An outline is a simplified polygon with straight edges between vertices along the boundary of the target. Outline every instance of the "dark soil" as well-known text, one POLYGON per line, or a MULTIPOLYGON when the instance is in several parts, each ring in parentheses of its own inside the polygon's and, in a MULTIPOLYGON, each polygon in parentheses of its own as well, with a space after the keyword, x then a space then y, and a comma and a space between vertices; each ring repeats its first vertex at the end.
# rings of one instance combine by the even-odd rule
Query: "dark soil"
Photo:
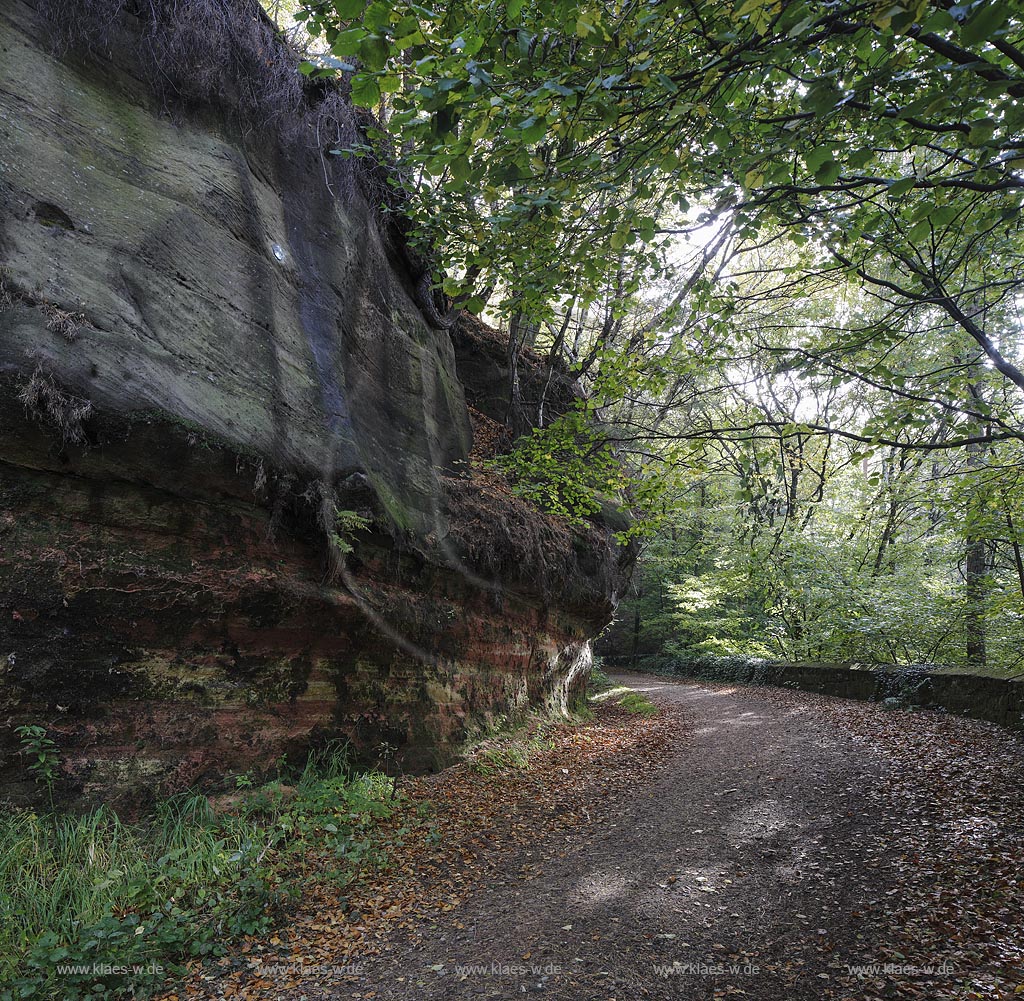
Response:
POLYGON ((933 712, 889 711, 883 706, 773 688, 745 688, 634 675, 615 679, 648 695, 660 707, 657 716, 635 716, 607 702, 589 723, 566 725, 528 767, 484 774, 465 764, 409 785, 410 805, 430 801, 438 840, 408 840, 385 871, 346 891, 348 903, 326 887, 310 886, 281 937, 256 937, 214 964, 197 964, 189 980, 166 998, 377 999, 381 1001, 504 999, 532 993, 561 1001, 746 998, 764 1001, 859 1001, 1017 998, 1024 995, 1024 742, 996 725, 933 712))
POLYGON ((997 970, 979 952, 931 941, 922 956, 898 941, 917 890, 906 867, 928 862, 928 846, 918 836, 934 827, 938 848, 949 848, 937 813, 931 822, 916 815, 903 783, 906 764, 888 743, 888 721, 898 715, 902 729, 924 726, 980 732, 991 754, 1021 773, 1021 745, 992 726, 930 714, 886 714, 880 707, 773 689, 740 689, 632 676, 619 680, 684 713, 678 752, 654 780, 620 795, 595 801, 595 825, 564 854, 567 837, 543 840, 514 854, 453 913, 405 933, 332 996, 389 999, 508 998, 531 992, 555 999, 718 998, 782 999, 905 997, 1010 997, 995 987, 996 979, 1012 992, 1013 935, 999 954, 1007 965, 997 970))

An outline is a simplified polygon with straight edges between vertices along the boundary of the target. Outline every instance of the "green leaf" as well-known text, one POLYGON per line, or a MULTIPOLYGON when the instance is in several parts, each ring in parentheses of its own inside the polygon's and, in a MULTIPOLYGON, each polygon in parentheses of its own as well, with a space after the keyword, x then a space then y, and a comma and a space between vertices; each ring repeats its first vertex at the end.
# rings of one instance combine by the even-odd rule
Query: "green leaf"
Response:
POLYGON ((756 189, 764 182, 764 174, 759 168, 752 168, 744 174, 743 186, 748 192, 756 189))
POLYGON ((380 35, 368 34, 361 40, 359 47, 359 55, 365 70, 375 71, 383 69, 387 62, 390 50, 386 38, 380 35))
POLYGON ((927 218, 915 224, 910 230, 908 234, 908 238, 911 242, 916 244, 926 240, 930 239, 932 232, 931 224, 927 218))
POLYGON ((381 92, 376 78, 365 74, 360 74, 353 80, 351 98, 353 105, 360 107, 371 109, 377 106, 380 102, 381 92))
POLYGON ((972 123, 968 137, 968 141, 975 145, 984 145, 993 137, 997 124, 995 120, 991 118, 986 118, 972 123))
POLYGON ((338 33, 331 43, 331 49, 336 55, 347 56, 357 55, 360 51, 361 46, 369 34, 363 27, 356 27, 338 33))
POLYGON ((830 159, 823 162, 815 173, 815 179, 821 184, 825 185, 834 183, 840 176, 841 169, 839 164, 835 159, 830 159))
POLYGON ((914 188, 917 182, 917 178, 913 177, 907 177, 891 182, 887 188, 887 194, 890 199, 895 199, 905 194, 914 188))
POLYGON ((544 138, 548 131, 548 125, 543 121, 539 121, 522 128, 521 135, 522 141, 529 145, 537 142, 544 138))
POLYGON ((584 12, 577 17, 575 31, 579 37, 584 38, 596 31, 594 20, 594 14, 590 12, 584 12))
POLYGON ((1012 12, 1010 3, 1005 0, 991 0, 981 6, 961 28, 960 33, 961 43, 969 46, 991 39, 1008 21, 1012 12))
POLYGON ((830 148, 826 147, 819 147, 804 154, 804 160, 808 168, 812 173, 816 173, 823 164, 832 159, 833 154, 830 148))
POLYGON ((823 115, 834 108, 840 99, 840 95, 832 81, 827 79, 823 79, 815 82, 809 90, 803 102, 806 107, 817 115, 823 115))
POLYGON ((366 5, 365 0, 332 0, 332 6, 340 19, 345 20, 352 20, 358 18, 363 12, 366 5))
POLYGON ((464 183, 469 176, 470 172, 470 162, 465 156, 456 156, 451 159, 448 165, 454 180, 459 184, 464 183))
POLYGON ((425 39, 421 31, 417 30, 399 39, 395 42, 395 46, 401 51, 417 45, 424 45, 425 39))
POLYGON ((764 0, 745 0, 736 11, 736 17, 742 17, 749 14, 753 11, 767 5, 764 0))

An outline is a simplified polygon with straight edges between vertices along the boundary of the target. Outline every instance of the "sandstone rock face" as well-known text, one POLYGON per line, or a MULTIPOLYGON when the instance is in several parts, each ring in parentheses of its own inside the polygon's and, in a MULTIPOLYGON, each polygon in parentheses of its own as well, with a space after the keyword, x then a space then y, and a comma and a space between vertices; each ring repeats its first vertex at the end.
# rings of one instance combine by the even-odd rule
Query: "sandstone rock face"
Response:
POLYGON ((608 620, 616 587, 616 557, 606 529, 572 532, 470 471, 471 426, 451 338, 423 318, 407 253, 374 206, 381 182, 368 167, 330 152, 359 122, 335 93, 304 83, 258 13, 239 0, 222 23, 197 21, 202 3, 154 3, 137 17, 126 3, 81 4, 77 48, 57 5, 11 0, 0 8, 0 719, 0 792, 19 798, 32 794, 13 727, 42 724, 60 748, 63 794, 132 803, 238 772, 261 769, 335 736, 370 756, 386 743, 405 769, 437 767, 471 736, 542 702, 563 710, 589 666, 588 637, 608 620), (224 52, 215 80, 176 63, 202 43, 224 52), (249 101, 254 67, 274 65, 279 89, 249 101))

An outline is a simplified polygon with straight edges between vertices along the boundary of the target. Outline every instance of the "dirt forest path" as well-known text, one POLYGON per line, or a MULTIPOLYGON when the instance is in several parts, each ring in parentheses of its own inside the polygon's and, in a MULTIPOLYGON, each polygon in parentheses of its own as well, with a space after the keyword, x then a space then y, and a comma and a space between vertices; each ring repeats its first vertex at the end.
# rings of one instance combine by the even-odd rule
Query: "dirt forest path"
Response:
POLYGON ((338 990, 334 997, 397 999, 510 998, 528 994, 573 1001, 738 998, 789 1001, 806 998, 941 997, 1004 997, 1001 991, 970 993, 964 985, 989 975, 1004 986, 1016 973, 1020 932, 1004 904, 972 900, 976 884, 1004 880, 1012 892, 1014 861, 993 855, 989 872, 973 857, 1014 833, 965 807, 976 828, 959 841, 949 833, 959 820, 916 777, 908 788, 906 748, 923 748, 922 762, 937 760, 927 749, 954 743, 963 730, 988 750, 976 768, 996 782, 1021 780, 1020 741, 987 725, 930 714, 885 713, 880 707, 787 691, 692 684, 631 674, 612 679, 681 709, 684 725, 674 759, 650 782, 625 791, 564 858, 539 841, 508 861, 503 876, 486 882, 459 907, 454 923, 437 924, 398 940, 362 972, 357 990, 338 990), (956 900, 952 916, 915 915, 914 900, 932 894, 929 860, 964 856, 968 898, 956 900), (1004 907, 1007 936, 983 930, 981 945, 968 941, 988 909, 1004 907), (921 921, 917 952, 895 940, 888 919, 903 933, 921 921), (904 740, 894 718, 919 735, 904 740))

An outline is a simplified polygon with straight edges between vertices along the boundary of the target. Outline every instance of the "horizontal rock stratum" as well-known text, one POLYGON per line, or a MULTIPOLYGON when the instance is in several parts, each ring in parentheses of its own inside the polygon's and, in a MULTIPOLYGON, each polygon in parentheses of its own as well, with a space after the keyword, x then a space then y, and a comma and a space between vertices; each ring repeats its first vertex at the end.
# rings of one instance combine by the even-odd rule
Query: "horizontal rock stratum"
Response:
POLYGON ((473 735, 545 701, 563 711, 590 664, 588 638, 607 621, 614 603, 621 561, 607 526, 573 530, 533 509, 469 465, 473 429, 459 372, 490 372, 472 325, 454 340, 422 297, 423 280, 392 216, 376 208, 390 194, 384 167, 331 153, 361 137, 361 120, 336 88, 306 80, 259 10, 247 3, 157 2, 139 8, 123 3, 12 2, 0 9, 0 731, 0 793, 22 800, 32 795, 14 727, 43 725, 60 749, 62 795, 134 803, 238 772, 264 769, 327 738, 348 739, 361 754, 385 750, 407 769, 437 767, 473 735))

